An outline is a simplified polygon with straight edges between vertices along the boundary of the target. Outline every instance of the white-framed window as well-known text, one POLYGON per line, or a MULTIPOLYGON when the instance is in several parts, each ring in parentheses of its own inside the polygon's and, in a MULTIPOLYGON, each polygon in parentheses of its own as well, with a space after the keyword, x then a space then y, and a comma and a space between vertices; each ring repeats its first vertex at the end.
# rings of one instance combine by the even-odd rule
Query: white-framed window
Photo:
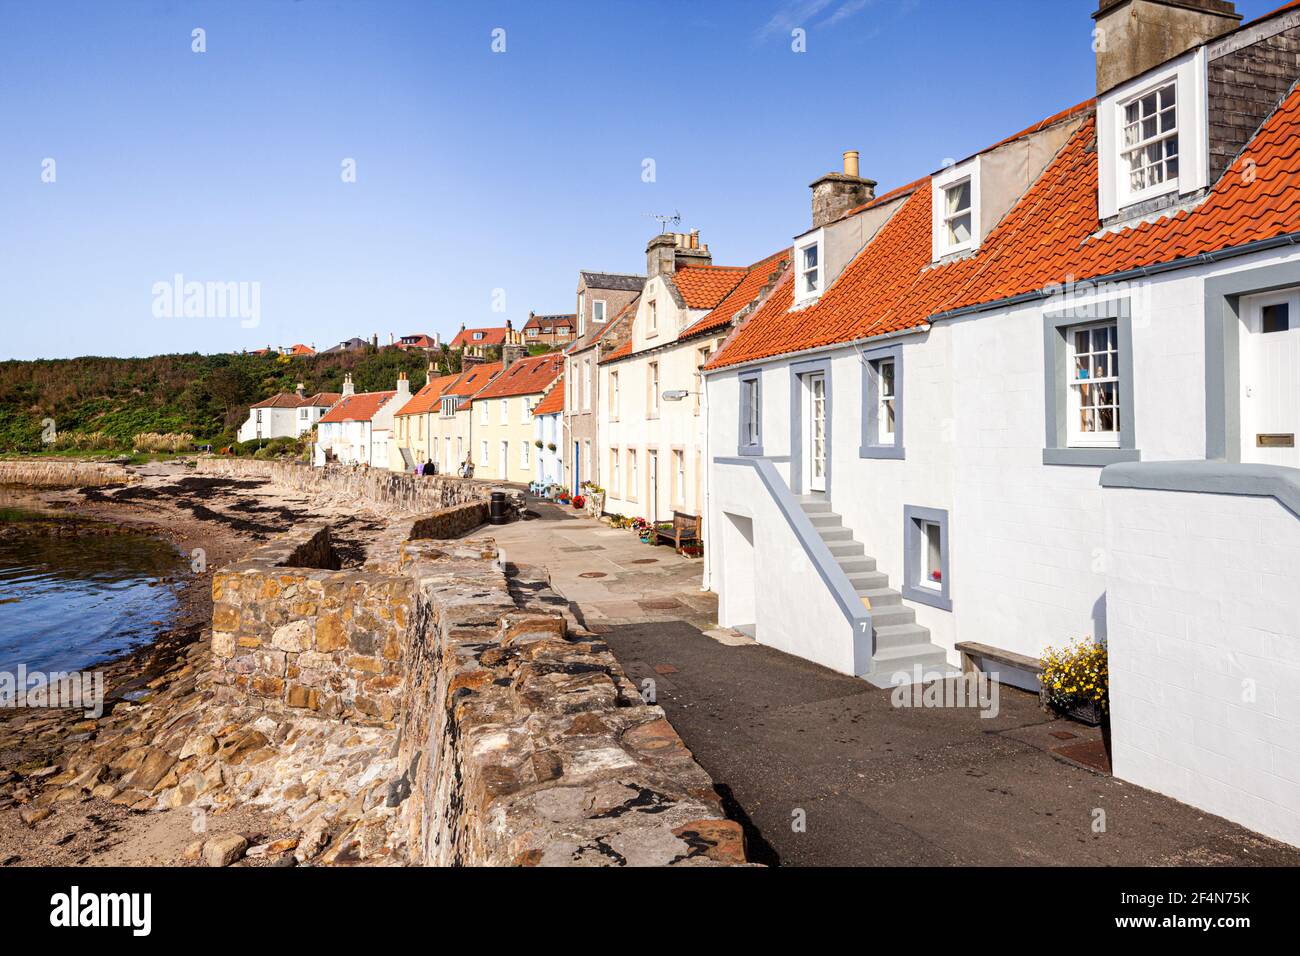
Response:
POLYGON ((1069 328, 1066 333, 1067 353, 1066 417, 1068 445, 1074 447, 1119 447, 1121 431, 1120 404, 1120 363, 1127 359, 1119 354, 1117 321, 1109 320, 1069 328))
POLYGON ((981 162, 979 157, 970 160, 947 168, 934 176, 932 182, 933 236, 933 259, 937 260, 949 255, 977 249, 982 238, 980 234, 980 180, 981 162))
POLYGON ((612 420, 617 420, 619 416, 620 400, 620 395, 619 372, 615 370, 610 372, 609 379, 610 388, 609 401, 609 415, 612 420))
POLYGON ((1209 174, 1207 88, 1207 54, 1203 46, 1158 69, 1100 95, 1097 107, 1098 200, 1100 217, 1107 221, 1127 207, 1163 196, 1187 194, 1207 186, 1209 174))
POLYGON ((531 337, 536 337, 538 334, 538 328, 534 326, 529 326, 526 331, 526 334, 531 337))
POLYGON ((637 496, 638 453, 636 449, 628 449, 627 453, 628 457, 628 477, 627 490, 625 494, 625 500, 636 500, 637 496))
POLYGON ((586 320, 585 311, 585 292, 581 292, 578 297, 577 317, 579 333, 581 335, 585 330, 585 324, 586 320))
POLYGON ((489 404, 487 401, 483 401, 480 405, 480 423, 484 425, 489 424, 489 404))
POLYGON ((590 440, 584 440, 583 445, 583 452, 582 473, 588 476, 586 480, 594 480, 592 473, 592 452, 590 440))
POLYGON ((891 443, 895 440, 896 422, 895 359, 881 359, 877 366, 878 381, 877 408, 878 435, 880 443, 891 443))
POLYGON ((480 456, 479 463, 483 466, 487 466, 489 462, 488 441, 485 439, 480 441, 480 456))
POLYGON ((815 301, 824 292, 826 275, 823 251, 824 230, 818 230, 796 241, 794 252, 795 278, 794 305, 799 306, 815 301))
POLYGON ((684 501, 686 483, 684 451, 676 448, 673 452, 674 474, 674 503, 681 505, 684 501))
POLYGON ((499 405, 499 423, 503 425, 508 424, 509 400, 508 398, 501 398, 499 405))
POLYGON ((602 323, 606 321, 607 311, 607 300, 593 300, 592 307, 592 321, 595 323, 602 323))
POLYGON ((652 335, 656 334, 658 329, 657 320, 657 307, 656 302, 653 298, 648 300, 647 305, 647 334, 652 335))
POLYGON ((648 396, 647 405, 649 417, 657 417, 660 409, 659 378, 659 362, 649 362, 647 366, 647 374, 648 396))
POLYGON ((1165 183, 1177 180, 1179 157, 1177 83, 1172 81, 1148 90, 1121 103, 1121 175, 1127 174, 1128 181, 1127 192, 1130 197, 1159 190, 1165 183))
POLYGON ((942 529, 938 521, 920 521, 922 556, 921 572, 917 585, 938 591, 942 591, 942 529))
POLYGON ((521 415, 520 424, 528 424, 531 419, 534 400, 533 396, 524 396, 521 400, 521 415))
POLYGON ((901 591, 903 598, 948 611, 952 611, 950 570, 949 515, 945 509, 904 505, 904 572, 901 591))
POLYGON ((591 379, 591 364, 590 359, 584 359, 583 363, 581 388, 582 386, 582 409, 589 411, 591 407, 592 384, 591 379))
POLYGON ((530 443, 526 440, 520 442, 520 459, 519 463, 521 468, 525 468, 529 467, 529 451, 530 443))
POLYGON ((610 474, 609 485, 610 489, 614 495, 622 495, 620 460, 621 452, 617 447, 611 449, 610 456, 610 474))
POLYGON ((740 380, 740 451, 761 454, 761 395, 760 376, 756 373, 744 376, 740 380))
POLYGON ((480 331, 478 332, 474 332, 472 336, 473 340, 478 341, 484 339, 484 333, 480 331))

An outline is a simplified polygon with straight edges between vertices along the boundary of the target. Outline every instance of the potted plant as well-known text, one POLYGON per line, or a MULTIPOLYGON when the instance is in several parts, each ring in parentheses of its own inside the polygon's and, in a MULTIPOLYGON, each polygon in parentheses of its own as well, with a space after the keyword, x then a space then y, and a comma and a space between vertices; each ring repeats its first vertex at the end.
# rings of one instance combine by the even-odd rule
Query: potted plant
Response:
POLYGON ((606 495, 604 490, 593 482, 587 481, 582 486, 585 493, 587 513, 592 517, 599 517, 603 512, 606 495))
POLYGON ((1089 639, 1079 639, 1060 648, 1050 647, 1045 649, 1041 657, 1040 698, 1048 709, 1091 726, 1098 726, 1108 719, 1109 685, 1107 648, 1104 643, 1096 643, 1089 639))
POLYGON ((535 448, 536 447, 540 450, 543 446, 543 441, 539 439, 534 441, 535 448))
POLYGON ((547 443, 548 451, 554 452, 558 449, 554 442, 547 443))
POLYGON ((587 501, 583 495, 575 495, 572 499, 572 505, 575 510, 581 510, 587 501))

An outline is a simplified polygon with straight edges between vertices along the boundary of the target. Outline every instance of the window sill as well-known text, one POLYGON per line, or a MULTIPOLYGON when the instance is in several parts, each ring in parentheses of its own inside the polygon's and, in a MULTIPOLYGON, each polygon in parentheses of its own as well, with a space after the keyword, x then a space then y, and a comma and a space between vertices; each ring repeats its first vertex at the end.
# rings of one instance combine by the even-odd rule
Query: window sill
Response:
POLYGON ((752 457, 763 457, 763 449, 761 445, 753 445, 749 446, 739 446, 737 452, 737 456, 752 457))
POLYGON ((942 590, 934 589, 920 585, 904 584, 901 591, 903 599, 927 605, 942 610, 952 612, 952 600, 942 590))
POLYGON ((1103 467, 1110 464, 1140 460, 1140 451, 1136 449, 1116 448, 1093 448, 1044 448, 1042 460, 1044 465, 1103 467))
POLYGON ((859 457, 866 459, 889 459, 900 460, 905 459, 905 448, 891 444, 889 445, 866 445, 860 446, 859 457))

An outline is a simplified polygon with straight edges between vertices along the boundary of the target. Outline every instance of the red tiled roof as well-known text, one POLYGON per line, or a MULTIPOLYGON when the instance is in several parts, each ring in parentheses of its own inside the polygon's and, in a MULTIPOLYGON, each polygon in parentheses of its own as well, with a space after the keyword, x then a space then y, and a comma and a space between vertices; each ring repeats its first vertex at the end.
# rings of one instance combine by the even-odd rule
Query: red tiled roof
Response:
POLYGON ((299 355, 306 356, 315 355, 316 351, 312 348, 304 344, 298 343, 290 347, 287 354, 294 355, 299 355))
POLYGON ((603 364, 621 359, 632 354, 633 346, 631 339, 629 340, 599 360, 599 364, 603 364))
POLYGON ((475 399, 499 398, 543 392, 546 388, 562 371, 564 360, 562 354, 554 352, 516 360, 488 386, 474 396, 475 399))
POLYGON ((503 363, 499 362, 491 363, 475 363, 465 367, 444 390, 443 395, 471 396, 483 388, 495 377, 501 372, 503 363))
POLYGON ((438 407, 443 393, 459 376, 455 375, 447 375, 433 378, 417 391, 403 407, 395 412, 395 416, 399 416, 426 413, 438 407))
POLYGON ((746 273, 746 267, 698 266, 685 266, 676 270, 668 279, 675 285, 690 309, 713 309, 733 290, 746 273))
POLYGON ((395 344, 400 349, 420 348, 429 349, 434 348, 436 343, 428 334, 418 333, 420 334, 408 334, 401 337, 395 344))
POLYGON ((505 343, 507 334, 510 330, 505 327, 490 327, 486 328, 467 328, 458 333, 451 342, 449 348, 459 348, 469 345, 500 345, 505 343), (473 338, 476 333, 483 333, 483 337, 478 339, 473 338))
POLYGON ((533 410, 533 416, 561 413, 564 408, 564 376, 560 375, 554 382, 548 391, 533 410))
POLYGON ((320 419, 320 423, 356 421, 369 421, 396 394, 394 390, 377 392, 357 393, 344 399, 320 419))
POLYGON ((317 393, 313 395, 300 398, 296 393, 279 393, 269 398, 253 404, 250 408, 285 408, 316 407, 320 406, 327 407, 336 403, 341 397, 339 393, 317 393))
POLYGON ((727 327, 738 312, 755 300, 774 274, 788 265, 790 249, 783 249, 750 266, 742 279, 715 309, 678 335, 679 340, 727 327))
POLYGON ((576 314, 535 315, 530 316, 529 320, 524 326, 525 330, 531 327, 537 328, 542 331, 571 331, 575 325, 576 314))
POLYGON ((817 302, 797 313, 790 313, 791 283, 785 280, 708 365, 715 368, 921 326, 936 314, 986 304, 1070 282, 1094 279, 1300 232, 1300 151, 1293 146, 1300 133, 1300 89, 1293 89, 1198 207, 1156 220, 1099 235, 1095 117, 1088 118, 1004 219, 990 232, 975 255, 932 268, 930 183, 919 187, 817 302))

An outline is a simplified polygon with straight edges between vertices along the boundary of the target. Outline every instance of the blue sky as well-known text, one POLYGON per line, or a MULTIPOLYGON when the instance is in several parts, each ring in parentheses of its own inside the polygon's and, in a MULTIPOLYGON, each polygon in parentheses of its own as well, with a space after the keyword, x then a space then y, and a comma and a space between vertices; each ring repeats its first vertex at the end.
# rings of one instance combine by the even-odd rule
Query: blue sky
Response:
MULTIPOLYGON (((0 358, 232 351, 302 341, 323 348, 352 335, 453 332, 462 325, 522 324, 529 312, 572 311, 578 269, 643 272, 645 242, 659 229, 651 214, 681 212, 681 231, 698 228, 719 264, 747 264, 779 248, 809 224, 809 183, 853 147, 881 190, 915 179, 1093 94, 1092 0, 744 0, 446 3, 429 0, 120 0, 115 3, 0 0, 0 358), (258 283, 259 318, 157 316, 155 284, 186 281, 258 283), (807 52, 792 52, 791 29, 807 30, 807 52), (203 29, 207 52, 192 51, 195 28, 203 29), (491 49, 497 28, 504 29, 505 52, 491 49), (356 182, 342 181, 347 160, 355 161, 356 182), (644 160, 654 160, 654 182, 643 182, 644 160)), ((1247 18, 1273 10, 1282 0, 1238 0, 1247 18)))

